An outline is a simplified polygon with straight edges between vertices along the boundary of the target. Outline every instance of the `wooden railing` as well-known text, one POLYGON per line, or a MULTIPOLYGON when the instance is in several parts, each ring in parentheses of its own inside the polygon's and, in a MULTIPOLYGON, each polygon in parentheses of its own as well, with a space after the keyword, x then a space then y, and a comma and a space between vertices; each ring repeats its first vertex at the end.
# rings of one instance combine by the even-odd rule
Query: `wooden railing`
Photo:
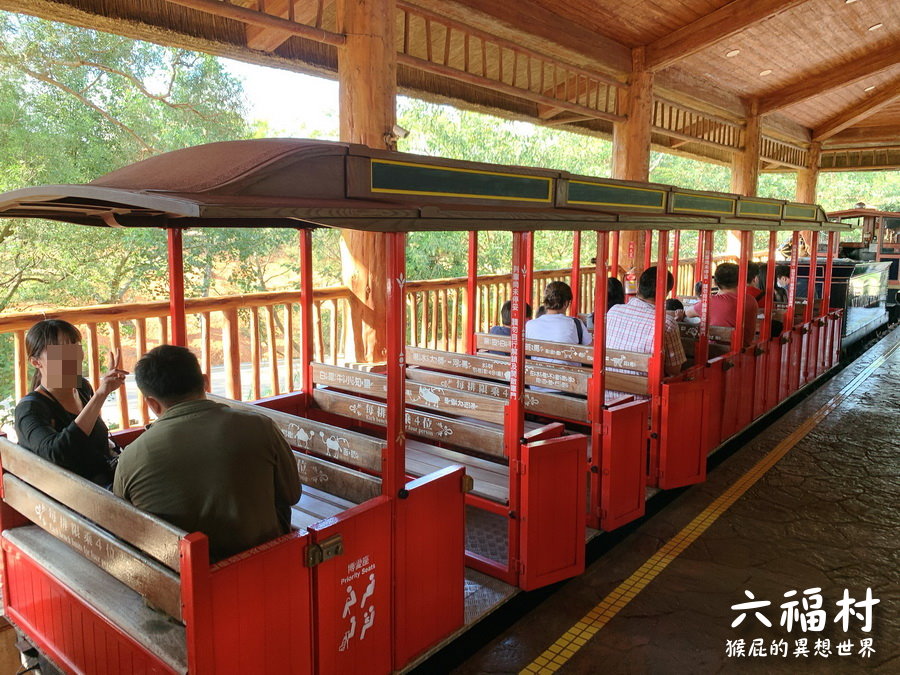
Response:
MULTIPOLYGON (((213 389, 235 399, 250 400, 294 390, 299 386, 301 339, 299 309, 300 291, 285 291, 186 300, 188 344, 199 356, 203 370, 211 376, 213 389)), ((96 388, 107 351, 121 349, 124 368, 131 371, 138 357, 156 345, 167 343, 171 328, 167 301, 56 309, 0 315, 0 339, 10 336, 14 345, 14 389, 16 400, 30 390, 25 335, 29 327, 43 318, 62 318, 81 328, 85 343, 87 377, 96 388)), ((468 302, 465 277, 407 282, 407 343, 415 346, 453 351, 465 350, 465 320, 468 302)), ((313 302, 314 357, 322 363, 343 364, 346 360, 350 291, 344 286, 316 289, 313 302)), ((500 321, 500 307, 511 296, 511 279, 509 274, 482 275, 478 280, 476 332, 485 332, 500 321)), ((130 381, 117 403, 117 423, 121 428, 149 422, 149 411, 130 381)), ((532 289, 533 307, 538 307, 545 285, 552 281, 571 282, 571 269, 536 270, 532 289)), ((593 312, 594 267, 588 266, 580 268, 580 313, 593 312)), ((694 259, 679 260, 677 294, 692 295, 694 280, 694 259)), ((735 260, 734 256, 718 255, 714 261, 735 260)))

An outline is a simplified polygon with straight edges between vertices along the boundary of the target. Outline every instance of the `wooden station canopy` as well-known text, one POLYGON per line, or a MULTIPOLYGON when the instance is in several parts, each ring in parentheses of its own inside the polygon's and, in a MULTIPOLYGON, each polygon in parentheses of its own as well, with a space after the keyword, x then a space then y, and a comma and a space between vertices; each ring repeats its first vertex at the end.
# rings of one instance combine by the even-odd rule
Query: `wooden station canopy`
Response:
MULTIPOLYGON (((814 202, 814 175, 819 171, 900 168, 900 4, 895 0, 575 0, 365 0, 83 0, 0 0, 1 8, 253 62, 332 77, 338 75, 340 52, 365 33, 384 35, 396 52, 389 69, 400 91, 427 99, 604 136, 645 134, 654 148, 729 165, 752 162, 740 170, 731 191, 753 195, 757 171, 806 171, 797 199, 814 202), (623 130, 629 119, 644 130, 623 130), (360 5, 370 5, 362 17, 360 5)), ((647 179, 638 172, 619 169, 618 178, 647 179)))
POLYGON ((578 176, 558 171, 467 162, 378 150, 355 144, 291 139, 261 139, 213 143, 162 154, 119 169, 87 184, 38 186, 0 194, 0 217, 33 217, 106 227, 294 227, 327 226, 375 232, 438 230, 618 230, 622 229, 847 230, 851 225, 828 221, 820 206, 681 189, 663 185, 578 176))

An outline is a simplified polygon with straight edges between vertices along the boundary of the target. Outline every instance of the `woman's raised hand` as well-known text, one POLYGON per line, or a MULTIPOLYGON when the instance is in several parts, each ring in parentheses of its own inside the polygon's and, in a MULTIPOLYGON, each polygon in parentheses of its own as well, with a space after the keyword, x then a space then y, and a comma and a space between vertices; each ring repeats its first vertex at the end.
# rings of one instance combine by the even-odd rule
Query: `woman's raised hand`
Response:
POLYGON ((116 349, 108 353, 108 359, 107 372, 101 377, 97 393, 98 394, 105 397, 122 386, 128 373, 127 371, 121 369, 121 354, 119 349, 116 349))

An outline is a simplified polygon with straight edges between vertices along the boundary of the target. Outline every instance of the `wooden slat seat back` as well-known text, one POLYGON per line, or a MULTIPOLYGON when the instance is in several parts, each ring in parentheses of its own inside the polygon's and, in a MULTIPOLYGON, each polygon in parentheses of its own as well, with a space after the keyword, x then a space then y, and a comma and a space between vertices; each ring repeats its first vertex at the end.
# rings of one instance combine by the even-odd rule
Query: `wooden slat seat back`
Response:
MULTIPOLYGON (((489 356, 484 354, 472 355, 438 351, 408 346, 406 354, 408 365, 474 377, 509 382, 509 357, 489 356)), ((540 362, 528 361, 525 365, 525 384, 542 387, 585 396, 592 369, 540 362)), ((605 376, 605 385, 607 389, 642 395, 646 395, 648 391, 647 376, 606 371, 605 376)), ((631 369, 627 364, 640 365, 629 359, 624 359, 618 364, 609 364, 609 366, 631 369)))
POLYGON ((208 399, 240 409, 264 415, 273 421, 291 446, 327 458, 371 472, 380 472, 382 465, 382 453, 385 445, 384 441, 369 435, 256 405, 237 401, 207 393, 208 399))
MULTIPOLYGON (((407 439, 406 456, 406 470, 409 475, 419 477, 456 465, 464 465, 468 474, 474 479, 473 494, 503 503, 508 500, 508 480, 506 467, 495 462, 481 459, 412 439, 407 439)), ((302 437, 307 438, 324 429, 339 441, 341 447, 361 447, 365 444, 374 444, 374 451, 362 450, 376 458, 377 465, 365 466, 376 473, 381 471, 380 460, 385 441, 361 433, 349 431, 330 425, 248 403, 214 397, 210 397, 237 408, 253 411, 273 419, 290 444, 301 448, 295 441, 297 428, 306 430, 302 437)), ((316 482, 314 470, 300 467, 300 459, 316 459, 306 455, 299 455, 298 466, 302 476, 307 473, 306 484, 314 486, 321 486, 324 491, 329 492, 335 481, 316 482)), ((308 507, 304 499, 310 491, 306 490, 297 508, 308 514, 311 510, 318 514, 318 506, 308 507)), ((366 486, 354 490, 355 495, 365 495, 366 486)), ((302 519, 298 517, 295 522, 299 527, 302 519)), ((361 503, 350 498, 348 502, 361 503)), ((340 490, 345 495, 349 494, 347 490, 340 490)))
MULTIPOLYGON (((495 424, 502 424, 505 403, 493 397, 462 390, 444 387, 436 387, 409 379, 405 384, 405 397, 407 406, 421 408, 443 414, 458 415, 495 424)), ((357 371, 352 369, 316 363, 312 366, 314 383, 348 392, 370 396, 384 400, 387 395, 387 379, 385 375, 357 371)))
MULTIPOLYGON (((576 345, 545 341, 526 339, 525 344, 525 356, 533 356, 571 361, 589 365, 593 364, 594 346, 576 345)), ((622 350, 606 349, 605 362, 606 367, 619 368, 641 372, 648 372, 650 355, 637 352, 622 350)), ((497 351, 506 354, 510 353, 510 337, 476 333, 476 344, 479 349, 497 351)))
POLYGON ((180 578, 180 542, 187 533, 156 517, 141 511, 90 482, 43 459, 6 439, 0 439, 0 460, 3 470, 4 501, 11 507, 145 598, 149 603, 181 621, 180 578))

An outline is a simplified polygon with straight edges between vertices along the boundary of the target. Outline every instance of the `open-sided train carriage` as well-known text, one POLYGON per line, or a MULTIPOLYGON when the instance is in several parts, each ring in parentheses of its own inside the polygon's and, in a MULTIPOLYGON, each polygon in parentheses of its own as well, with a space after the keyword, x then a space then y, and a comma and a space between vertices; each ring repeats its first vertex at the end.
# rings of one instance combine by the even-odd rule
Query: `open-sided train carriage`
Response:
MULTIPOLYGON (((605 349, 606 280, 617 265, 620 231, 640 231, 648 244, 643 262, 677 270, 681 231, 699 230, 696 275, 709 299, 714 231, 740 230, 741 259, 750 258, 753 231, 769 231, 769 261, 780 232, 827 232, 827 254, 809 267, 829 276, 838 229, 816 206, 576 176, 557 171, 496 166, 414 156, 340 143, 293 140, 260 140, 211 144, 154 157, 85 184, 29 188, 0 195, 0 216, 49 218, 88 225, 165 228, 169 235, 172 342, 186 344, 180 232, 193 227, 291 227, 300 231, 301 389, 254 403, 257 412, 271 416, 295 449, 305 492, 295 511, 296 532, 210 567, 202 534, 179 532, 6 442, 2 445, 4 601, 8 615, 57 663, 74 672, 115 671, 115 663, 146 663, 146 671, 246 672, 245 664, 263 663, 278 672, 379 672, 401 669, 464 625, 464 565, 522 589, 532 589, 579 574, 584 568, 586 527, 611 530, 642 516, 648 487, 670 489, 704 480, 707 453, 838 362, 841 312, 831 312, 828 297, 788 298, 782 335, 768 340, 775 302, 766 300, 758 340, 747 349, 726 340, 714 345, 707 317, 684 333, 694 364, 676 377, 665 378, 662 358, 663 304, 657 303, 654 353, 647 355, 605 349), (475 335, 477 236, 470 236, 470 281, 465 325, 467 354, 406 347, 405 236, 413 230, 512 230, 511 335, 507 340, 475 335), (387 295, 385 363, 381 369, 358 370, 313 362, 312 231, 319 226, 384 232, 387 295), (524 340, 524 304, 533 294, 533 232, 545 230, 596 231, 595 347, 579 348, 524 340), (559 357, 580 367, 528 360, 528 356, 559 357), (560 393, 532 390, 529 385, 548 386, 560 393), (144 608, 141 596, 164 613, 144 608), (627 394, 608 399, 607 389, 627 394)), ((578 260, 571 275, 576 294, 580 293, 578 260)), ((658 298, 665 295, 665 275, 659 275, 658 298)), ((797 258, 792 263, 792 288, 797 288, 797 258)), ((742 335, 740 298, 736 334, 742 335)))

